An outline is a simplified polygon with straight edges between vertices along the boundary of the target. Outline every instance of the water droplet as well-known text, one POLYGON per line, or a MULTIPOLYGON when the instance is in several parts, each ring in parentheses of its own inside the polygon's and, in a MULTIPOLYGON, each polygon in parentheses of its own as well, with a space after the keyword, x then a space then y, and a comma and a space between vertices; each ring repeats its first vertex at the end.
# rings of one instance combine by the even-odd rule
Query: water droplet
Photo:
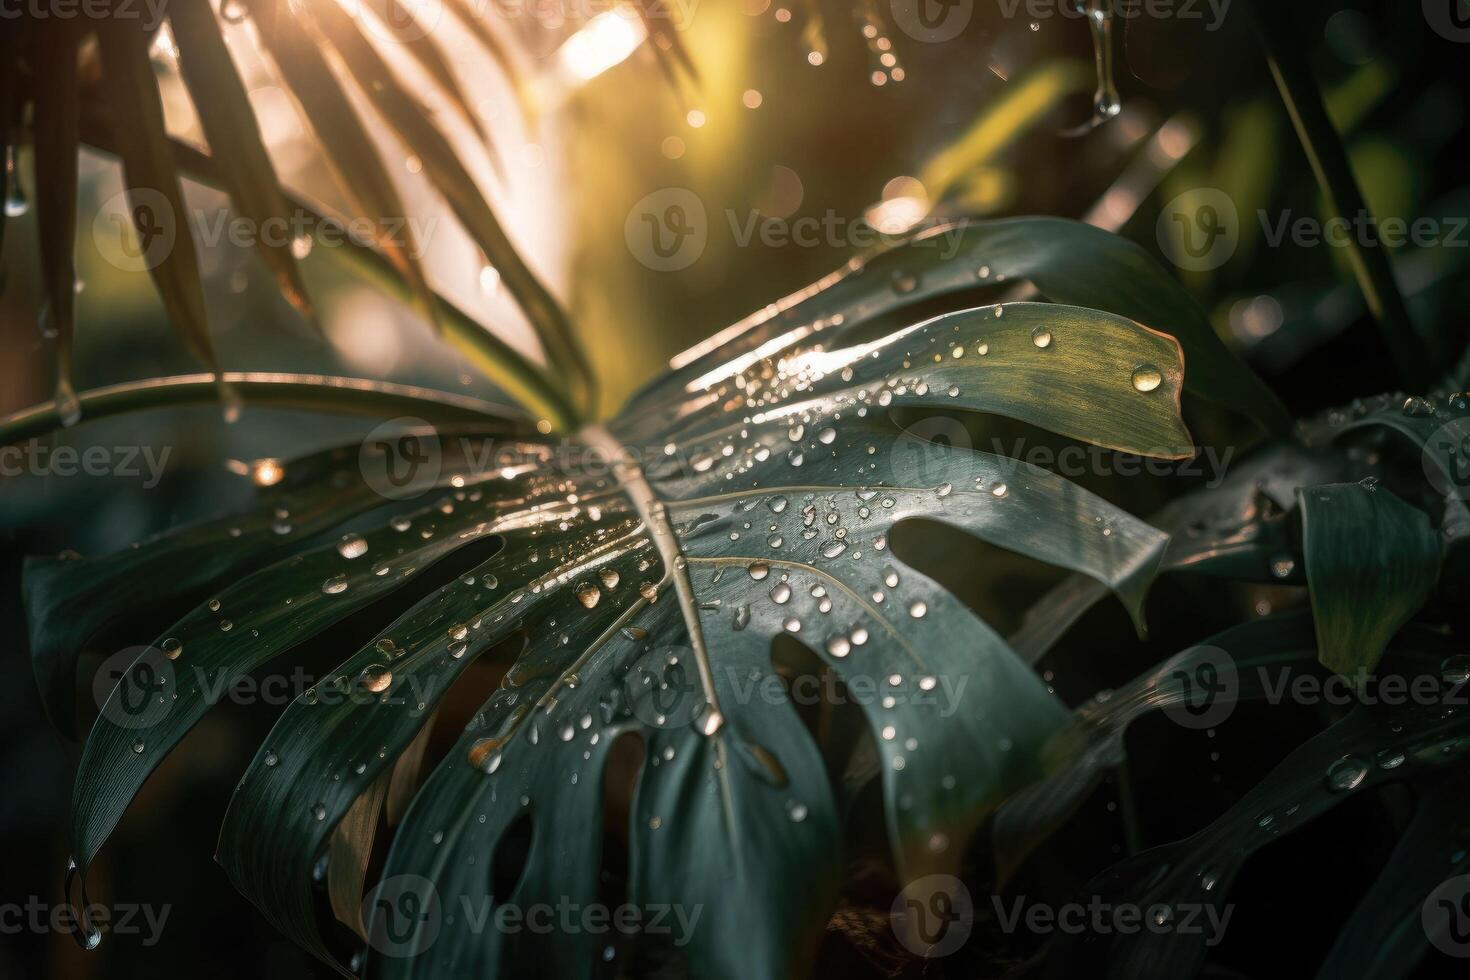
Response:
POLYGON ((330 577, 323 582, 321 588, 322 594, 333 595, 342 593, 346 591, 348 587, 348 577, 344 574, 339 574, 330 577))
POLYGON ((807 806, 799 802, 793 801, 788 804, 787 810, 789 818, 793 822, 802 822, 808 816, 808 810, 807 806))
POLYGON ((936 496, 941 498, 949 496, 953 491, 953 485, 947 482, 939 485, 935 490, 936 496))
POLYGON ((1346 756, 1331 764, 1326 775, 1326 782, 1329 789, 1339 792, 1351 791, 1361 785, 1367 775, 1368 767, 1363 761, 1353 756, 1346 756))
POLYGON ((1037 327, 1032 331, 1031 336, 1032 342, 1037 348, 1044 349, 1050 346, 1053 338, 1049 328, 1043 327, 1037 327))
POLYGON ((742 605, 735 610, 732 626, 735 631, 743 630, 748 625, 750 618, 750 611, 748 605, 742 605))
POLYGON ((1133 387, 1140 392, 1149 392, 1155 390, 1161 385, 1163 378, 1158 368, 1151 364, 1144 363, 1134 368, 1131 379, 1133 387))
POLYGON ((826 647, 829 654, 838 658, 846 657, 851 652, 851 644, 849 640, 846 636, 838 634, 831 637, 827 640, 826 647))
POLYGON ((832 427, 824 427, 818 434, 818 442, 829 445, 835 441, 836 435, 836 430, 832 427))
POLYGON ((788 507, 788 499, 784 496, 779 495, 769 499, 766 504, 773 513, 780 514, 788 507))
POLYGON ((599 571, 599 576, 604 588, 611 590, 616 588, 620 581, 620 575, 616 570, 610 567, 604 567, 599 571))
POLYGON ((798 618, 792 617, 785 620, 783 624, 784 629, 788 632, 793 633, 799 632, 801 628, 801 624, 798 618))
POLYGON ((327 813, 325 806, 320 803, 318 803, 313 807, 312 812, 314 819, 320 822, 325 820, 327 813))
POLYGON ((365 690, 375 693, 381 693, 390 687, 394 678, 391 670, 384 666, 373 664, 364 669, 359 679, 360 686, 365 690))
POLYGON ((61 424, 65 427, 71 427, 80 422, 82 415, 82 408, 80 400, 71 383, 66 377, 62 377, 58 381, 55 393, 54 406, 61 424))
POLYGON ((584 582, 577 586, 575 592, 577 599, 585 608, 592 609, 597 605, 601 598, 601 591, 597 586, 589 582, 584 582))
POLYGON ((748 573, 753 580, 759 581, 765 579, 771 570, 767 563, 758 561, 751 563, 748 567, 748 573))
POLYGON ((847 546, 845 542, 840 540, 828 542, 821 550, 823 557, 830 559, 838 557, 845 551, 847 546))
POLYGON ((1273 576, 1279 579, 1285 579, 1292 575, 1296 566, 1293 558, 1289 556, 1278 556, 1271 561, 1270 569, 1273 576))
POLYGON ((909 614, 914 618, 922 618, 926 615, 928 610, 926 603, 922 600, 915 600, 909 607, 909 614))
POLYGON ((181 641, 173 637, 164 640, 161 645, 162 652, 171 660, 176 660, 181 654, 183 648, 181 641))
POLYGON ((338 552, 345 558, 350 560, 360 557, 368 551, 368 544, 365 538, 359 534, 349 534, 342 537, 337 546, 338 552))

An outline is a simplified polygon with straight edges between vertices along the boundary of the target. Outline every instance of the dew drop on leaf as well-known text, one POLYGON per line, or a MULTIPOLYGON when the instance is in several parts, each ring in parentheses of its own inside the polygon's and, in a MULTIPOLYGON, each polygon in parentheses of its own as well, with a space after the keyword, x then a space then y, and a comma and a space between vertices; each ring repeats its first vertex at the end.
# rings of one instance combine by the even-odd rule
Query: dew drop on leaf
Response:
POLYGON ((342 557, 349 560, 359 558, 368 551, 368 544, 365 538, 359 534, 349 534, 342 537, 337 546, 337 550, 342 557))
POLYGON ((1158 388, 1162 382, 1162 375, 1158 368, 1151 364, 1146 363, 1136 366, 1132 373, 1132 385, 1138 392, 1149 392, 1158 388))
POLYGON ((592 609, 597 605, 601 598, 601 591, 597 586, 589 582, 584 582, 577 586, 575 592, 577 599, 585 608, 592 609))
POLYGON ((1037 348, 1044 349, 1049 347, 1052 342, 1052 335, 1049 329, 1045 327, 1037 327, 1032 331, 1031 338, 1033 343, 1037 348))
POLYGON ((342 593, 346 591, 348 587, 348 577, 344 574, 339 574, 326 579, 321 586, 321 590, 323 594, 334 595, 342 593))

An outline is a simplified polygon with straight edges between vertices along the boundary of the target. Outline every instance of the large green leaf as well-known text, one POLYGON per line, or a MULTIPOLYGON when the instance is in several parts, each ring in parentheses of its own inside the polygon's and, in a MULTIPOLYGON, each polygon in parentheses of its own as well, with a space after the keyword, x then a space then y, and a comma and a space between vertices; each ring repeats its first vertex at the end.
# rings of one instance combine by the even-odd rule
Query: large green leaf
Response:
POLYGON ((1372 670, 1392 636, 1423 606, 1437 583, 1440 565, 1440 542, 1426 515, 1375 482, 1315 486, 1300 492, 1305 564, 1322 663, 1340 674, 1356 676, 1372 670))
POLYGON ((1050 300, 1114 312, 1177 338, 1185 354, 1187 389, 1250 415, 1272 432, 1286 433, 1292 420, 1270 389, 1223 344, 1191 296, 1136 244, 1080 222, 1048 217, 1029 217, 936 226, 901 246, 853 263, 821 282, 778 301, 677 357, 674 372, 650 385, 650 392, 693 382, 711 370, 779 343, 818 334, 834 325, 875 317, 903 306, 966 291, 1029 281, 1050 300))
POLYGON ((403 958, 383 920, 367 923, 377 971, 388 975, 589 974, 598 953, 594 936, 468 929, 463 910, 598 899, 603 814, 602 768, 622 735, 641 736, 644 760, 629 821, 629 902, 703 911, 683 950, 702 975, 793 974, 808 961, 841 879, 839 810, 819 753, 788 698, 771 695, 773 642, 784 637, 804 645, 854 692, 880 751, 888 829, 898 867, 907 878, 954 867, 972 830, 1003 798, 1047 772, 1047 747, 1068 717, 1044 685, 987 626, 888 546, 893 528, 908 518, 930 519, 1106 583, 1134 613, 1168 543, 1165 535, 1056 476, 1003 458, 917 441, 890 425, 887 408, 921 407, 1007 414, 1105 446, 1178 458, 1191 450, 1177 407, 1183 374, 1175 341, 1108 312, 1039 304, 1011 304, 940 316, 872 338, 862 317, 740 360, 691 390, 680 384, 562 446, 509 443, 489 471, 472 444, 450 468, 448 496, 344 541, 322 536, 228 584, 168 629, 120 682, 85 746, 75 800, 77 863, 82 873, 148 775, 209 707, 210 693, 385 596, 433 562, 475 541, 496 541, 496 554, 416 605, 287 709, 234 795, 218 854, 237 886, 286 932, 330 962, 335 957, 314 916, 313 870, 339 825, 362 826, 360 803, 408 749, 452 682, 474 659, 524 634, 525 652, 414 801, 389 853, 385 884, 413 879, 446 914, 444 934, 403 958), (511 893, 490 895, 488 868, 530 822, 531 846, 511 893), (123 709, 143 705, 146 725, 123 709))

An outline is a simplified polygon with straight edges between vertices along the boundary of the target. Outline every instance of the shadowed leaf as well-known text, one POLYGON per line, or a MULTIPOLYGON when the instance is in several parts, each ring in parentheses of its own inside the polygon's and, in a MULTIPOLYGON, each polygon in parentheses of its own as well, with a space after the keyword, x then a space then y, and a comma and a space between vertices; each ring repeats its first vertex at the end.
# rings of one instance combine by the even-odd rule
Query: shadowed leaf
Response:
POLYGON ((1389 640, 1423 605, 1435 588, 1440 568, 1440 542, 1426 515, 1380 485, 1334 484, 1300 490, 1305 564, 1322 663, 1339 674, 1355 678, 1373 670, 1389 640))

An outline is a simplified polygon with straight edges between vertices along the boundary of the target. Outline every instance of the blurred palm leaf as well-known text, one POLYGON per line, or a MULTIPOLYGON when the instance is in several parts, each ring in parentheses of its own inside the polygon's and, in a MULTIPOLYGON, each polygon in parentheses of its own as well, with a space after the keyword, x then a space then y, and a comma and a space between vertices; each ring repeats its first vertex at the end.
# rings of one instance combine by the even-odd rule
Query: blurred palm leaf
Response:
MULTIPOLYGON (((204 363, 217 372, 191 231, 149 55, 153 34, 140 18, 108 18, 97 23, 95 47, 82 26, 67 19, 25 16, 5 42, 24 37, 44 53, 45 80, 8 57, 0 86, 0 126, 12 148, 25 101, 34 101, 37 152, 47 161, 41 191, 44 260, 50 322, 60 339, 61 391, 69 390, 69 356, 74 304, 60 285, 74 280, 72 253, 75 204, 62 200, 76 167, 57 160, 77 138, 76 119, 106 118, 110 145, 122 157, 133 222, 141 243, 149 244, 164 221, 175 244, 149 265, 170 319, 204 363)), ((427 175, 480 246, 543 341, 554 373, 570 375, 572 402, 584 408, 591 403, 591 375, 561 305, 522 260, 443 132, 384 61, 352 15, 332 2, 287 10, 285 0, 249 0, 246 7, 287 88, 301 105, 352 209, 379 232, 372 244, 388 258, 393 274, 429 322, 440 322, 438 304, 425 276, 411 232, 387 234, 406 210, 365 120, 360 119, 333 66, 350 78, 426 166, 427 175)), ((309 320, 315 315, 290 242, 263 231, 287 216, 288 205, 212 5, 204 0, 189 0, 168 12, 180 68, 209 143, 211 165, 239 213, 263 230, 254 238, 283 295, 309 320)), ((423 25, 395 0, 379 0, 359 17, 374 17, 399 33, 410 56, 462 119, 489 144, 481 123, 432 32, 438 25, 423 25)), ((474 34, 509 73, 509 58, 490 30, 477 23, 474 34)), ((512 359, 512 373, 539 373, 522 355, 502 346, 495 357, 512 359)), ((472 19, 480 15, 461 3, 458 13, 472 19)))

